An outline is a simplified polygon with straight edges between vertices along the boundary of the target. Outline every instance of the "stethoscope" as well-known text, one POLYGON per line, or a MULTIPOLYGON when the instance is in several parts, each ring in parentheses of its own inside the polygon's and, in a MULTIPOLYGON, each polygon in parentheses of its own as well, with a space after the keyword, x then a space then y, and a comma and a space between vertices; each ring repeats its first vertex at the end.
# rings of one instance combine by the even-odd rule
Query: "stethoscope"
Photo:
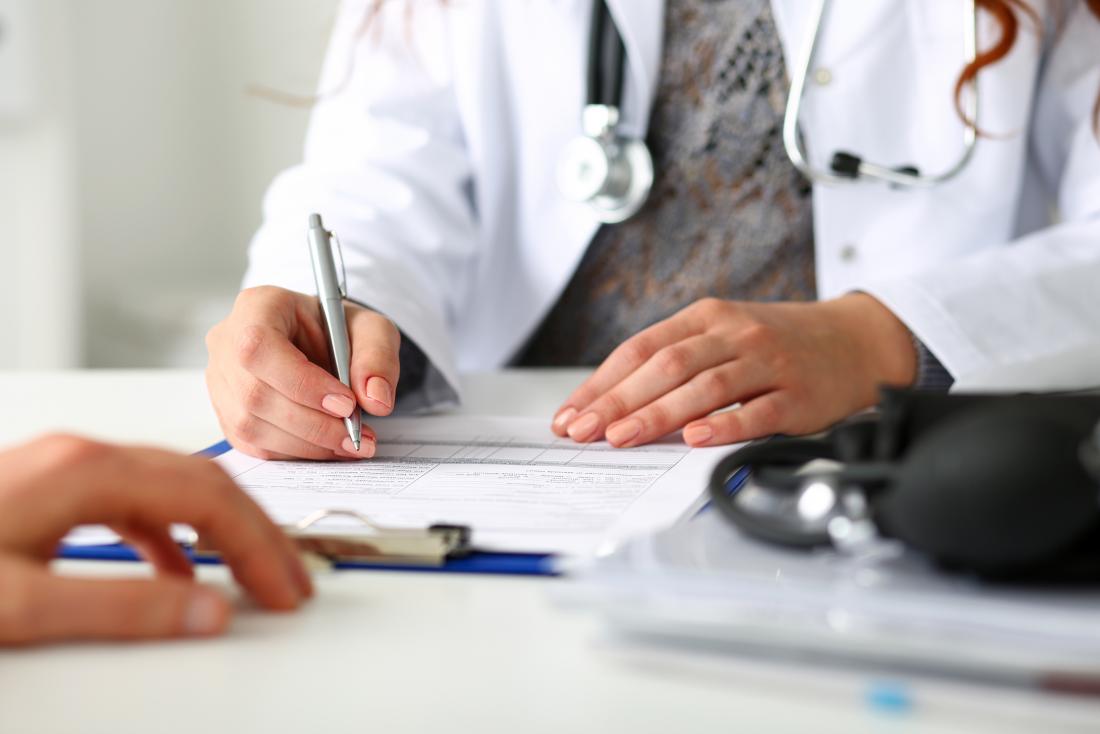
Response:
POLYGON ((619 129, 625 80, 625 45, 605 0, 595 0, 589 42, 586 103, 582 115, 582 134, 567 146, 558 171, 559 188, 567 199, 588 204, 599 222, 618 223, 630 218, 642 207, 652 189, 654 174, 653 160, 646 142, 622 134, 619 129))
MULTIPOLYGON (((630 218, 643 206, 652 188, 654 177, 653 158, 644 141, 623 134, 619 128, 625 79, 625 45, 605 0, 595 0, 589 42, 586 103, 582 115, 582 134, 567 146, 558 171, 559 188, 567 199, 588 205, 599 222, 618 223, 630 218)), ((783 143, 792 164, 812 182, 832 184, 859 181, 879 181, 895 188, 930 188, 955 178, 968 166, 976 147, 980 95, 973 79, 965 87, 962 104, 966 120, 962 134, 962 151, 956 163, 940 173, 926 174, 914 165, 891 166, 874 163, 848 151, 837 151, 831 156, 829 169, 816 168, 807 160, 799 127, 800 114, 808 77, 816 59, 823 26, 832 0, 818 0, 810 18, 810 29, 801 56, 804 62, 793 70, 783 125, 783 143)), ((976 0, 969 0, 963 6, 967 17, 964 27, 964 52, 969 65, 977 61, 978 8, 976 0)))
POLYGON ((999 580, 1085 581, 1094 586, 1100 578, 1100 398, 1093 394, 949 394, 885 388, 877 412, 849 418, 817 437, 775 437, 741 446, 715 466, 707 489, 712 507, 744 536, 791 549, 832 549, 842 555, 865 559, 896 557, 902 546, 913 549, 945 566, 999 580))

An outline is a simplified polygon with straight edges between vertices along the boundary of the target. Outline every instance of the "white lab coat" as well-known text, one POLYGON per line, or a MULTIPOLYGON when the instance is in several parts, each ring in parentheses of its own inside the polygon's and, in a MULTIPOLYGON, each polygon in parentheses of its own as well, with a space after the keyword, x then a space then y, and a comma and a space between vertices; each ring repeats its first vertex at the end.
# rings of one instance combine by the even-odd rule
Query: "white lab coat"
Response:
MULTIPOLYGON (((598 225, 584 206, 563 200, 554 176, 562 149, 579 130, 591 0, 390 0, 366 36, 359 34, 367 0, 348 0, 341 11, 324 70, 302 164, 278 176, 265 199, 265 222, 252 243, 246 285, 273 284, 314 293, 305 240, 307 213, 318 210, 343 241, 350 296, 389 315, 428 355, 436 371, 429 383, 439 399, 459 371, 503 366, 532 333, 569 280, 598 225)), ((825 299, 858 289, 880 298, 938 357, 962 388, 1065 388, 1100 384, 1100 147, 1091 128, 1091 113, 1100 85, 1100 25, 1080 0, 1069 0, 1060 38, 1023 27, 1012 55, 982 73, 980 125, 989 134, 960 178, 930 190, 895 191, 874 183, 814 187, 813 198, 819 296, 825 299)), ((960 154, 962 128, 952 106, 954 82, 963 64, 964 0, 837 0, 823 33, 800 124, 813 162, 819 167, 837 149, 852 150, 875 162, 918 165, 927 172, 948 168, 960 154)), ((660 69, 665 4, 660 0, 609 0, 630 58, 624 128, 644 136, 660 69)), ((772 0, 789 67, 795 69, 807 29, 808 0, 772 0)), ((982 47, 994 38, 992 19, 982 18, 982 47)))

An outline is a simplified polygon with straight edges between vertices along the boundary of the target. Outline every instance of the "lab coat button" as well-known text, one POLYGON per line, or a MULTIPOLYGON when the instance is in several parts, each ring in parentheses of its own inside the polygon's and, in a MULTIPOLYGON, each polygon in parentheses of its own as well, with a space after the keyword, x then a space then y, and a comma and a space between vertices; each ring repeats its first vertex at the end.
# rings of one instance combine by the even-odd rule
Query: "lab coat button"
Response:
POLYGON ((848 263, 852 262, 857 258, 858 252, 856 246, 851 243, 847 243, 840 248, 839 254, 841 261, 848 263))
POLYGON ((813 72, 813 80, 820 86, 825 86, 831 83, 832 79, 832 73, 828 68, 820 67, 813 72))

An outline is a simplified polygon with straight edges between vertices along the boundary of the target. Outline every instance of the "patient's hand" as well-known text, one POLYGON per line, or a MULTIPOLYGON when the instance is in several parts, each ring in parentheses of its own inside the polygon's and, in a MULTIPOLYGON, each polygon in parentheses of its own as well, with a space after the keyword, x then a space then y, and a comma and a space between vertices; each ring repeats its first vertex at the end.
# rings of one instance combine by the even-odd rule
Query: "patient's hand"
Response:
POLYGON ((909 385, 916 376, 916 353, 908 330, 887 308, 870 296, 856 293, 826 302, 761 304, 704 299, 625 341, 566 401, 553 419, 554 432, 585 443, 603 438, 620 447, 640 445, 682 428, 685 441, 695 446, 728 444, 777 433, 800 434, 818 431, 876 402, 879 385, 909 385), (712 413, 739 402, 739 409, 712 413))
POLYGON ((67 639, 101 638, 126 639, 217 635, 226 629, 232 612, 228 601, 215 590, 195 583, 191 563, 169 534, 170 523, 189 524, 218 549, 239 583, 265 608, 291 610, 312 594, 312 585, 291 542, 251 499, 212 462, 153 449, 116 447, 69 436, 52 436, 0 453, 0 645, 28 644, 67 639), (59 576, 49 566, 60 541, 72 527, 82 524, 106 524, 132 545, 156 568, 156 579, 111 580, 59 576))
POLYGON ((342 419, 361 407, 372 415, 383 416, 392 412, 400 368, 400 333, 392 321, 380 314, 352 304, 345 304, 351 347, 351 390, 328 372, 328 349, 317 298, 275 287, 259 287, 242 291, 230 315, 210 331, 206 339, 210 358, 205 376, 213 405, 225 435, 235 448, 257 457, 267 459, 299 458, 320 460, 370 458, 376 452, 376 436, 364 425, 360 450, 356 452, 342 419))

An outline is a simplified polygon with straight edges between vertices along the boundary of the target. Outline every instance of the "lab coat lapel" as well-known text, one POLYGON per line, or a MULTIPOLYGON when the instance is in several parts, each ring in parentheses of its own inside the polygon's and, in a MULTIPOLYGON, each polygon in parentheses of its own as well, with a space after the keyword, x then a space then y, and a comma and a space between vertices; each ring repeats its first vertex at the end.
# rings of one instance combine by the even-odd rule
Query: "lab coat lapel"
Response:
POLYGON ((658 84, 662 56, 665 13, 665 0, 606 0, 624 40, 628 58, 630 82, 625 103, 624 127, 627 134, 645 136, 658 84))

